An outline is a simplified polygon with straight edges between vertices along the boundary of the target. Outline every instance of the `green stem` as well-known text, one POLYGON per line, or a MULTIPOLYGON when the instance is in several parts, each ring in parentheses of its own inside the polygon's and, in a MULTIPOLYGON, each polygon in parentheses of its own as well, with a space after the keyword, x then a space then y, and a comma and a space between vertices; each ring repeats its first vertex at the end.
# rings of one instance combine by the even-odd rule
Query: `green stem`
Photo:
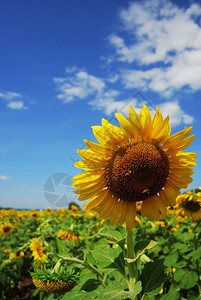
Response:
POLYGON ((84 261, 73 257, 74 258, 68 257, 63 257, 62 255, 62 259, 68 261, 76 263, 81 264, 89 269, 94 273, 101 277, 101 278, 105 280, 104 274, 102 272, 92 265, 84 261))
MULTIPOLYGON (((136 281, 137 283, 138 277, 138 270, 135 262, 130 262, 132 263, 128 263, 129 275, 129 291, 132 292, 133 292, 136 281)), ((132 233, 133 232, 128 229, 127 230, 127 256, 129 259, 133 259, 135 258, 134 245, 132 233)))

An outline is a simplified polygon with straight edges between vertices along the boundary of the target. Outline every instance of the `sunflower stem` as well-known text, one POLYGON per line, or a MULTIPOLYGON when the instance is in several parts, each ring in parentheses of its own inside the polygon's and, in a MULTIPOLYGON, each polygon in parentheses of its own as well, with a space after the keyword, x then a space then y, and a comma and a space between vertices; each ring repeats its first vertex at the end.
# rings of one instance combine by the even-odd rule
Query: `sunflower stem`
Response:
MULTIPOLYGON (((136 263, 134 261, 129 263, 128 262, 129 278, 129 291, 132 293, 134 289, 135 283, 137 282, 138 278, 138 271, 136 263)), ((127 227, 127 257, 130 259, 134 259, 135 257, 134 246, 133 235, 132 231, 130 231, 127 227)), ((133 298, 136 299, 138 298, 133 298)))

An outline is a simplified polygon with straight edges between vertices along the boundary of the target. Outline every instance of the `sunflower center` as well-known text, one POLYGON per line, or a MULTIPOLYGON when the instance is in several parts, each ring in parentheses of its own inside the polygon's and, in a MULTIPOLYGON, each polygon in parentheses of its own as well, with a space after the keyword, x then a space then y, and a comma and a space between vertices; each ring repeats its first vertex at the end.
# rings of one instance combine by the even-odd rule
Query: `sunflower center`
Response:
POLYGON ((182 207, 185 209, 189 210, 191 212, 195 212, 199 210, 200 210, 200 204, 198 202, 191 200, 189 202, 187 198, 186 200, 182 201, 182 207))
POLYGON ((5 233, 9 232, 11 229, 11 227, 9 226, 5 226, 3 229, 5 233))
POLYGON ((166 153, 156 145, 146 141, 138 141, 116 151, 106 167, 105 176, 107 186, 113 194, 116 197, 125 201, 134 202, 141 201, 157 194, 164 186, 167 180, 169 172, 169 162, 166 153))

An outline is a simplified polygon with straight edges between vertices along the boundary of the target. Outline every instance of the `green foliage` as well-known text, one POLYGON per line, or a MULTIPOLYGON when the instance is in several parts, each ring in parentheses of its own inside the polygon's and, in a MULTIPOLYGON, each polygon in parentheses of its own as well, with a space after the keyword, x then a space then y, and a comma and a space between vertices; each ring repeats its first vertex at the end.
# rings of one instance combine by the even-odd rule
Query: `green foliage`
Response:
POLYGON ((201 287, 201 248, 200 244, 201 234, 201 221, 196 222, 189 220, 184 220, 180 223, 172 217, 165 219, 163 227, 145 218, 141 218, 143 225, 136 225, 134 229, 135 245, 134 249, 135 255, 134 259, 127 258, 127 250, 125 228, 117 226, 112 226, 107 221, 100 227, 95 224, 99 221, 96 216, 88 216, 81 211, 74 211, 40 213, 35 219, 29 216, 20 219, 19 226, 15 226, 17 215, 9 216, 9 221, 14 225, 14 229, 8 236, 0 235, 1 250, 0 255, 0 274, 1 278, 0 287, 0 299, 9 299, 12 292, 16 289, 22 272, 29 269, 33 276, 45 280, 60 279, 66 281, 74 278, 78 283, 71 291, 62 296, 54 295, 48 295, 43 292, 37 292, 41 300, 48 299, 108 299, 119 299, 125 300, 136 299, 150 300, 159 299, 163 300, 200 299, 201 287), (38 237, 43 244, 44 252, 47 257, 47 261, 34 261, 29 247, 32 237, 38 237), (138 278, 133 290, 129 291, 128 265, 134 262, 138 269, 138 278), (82 241, 60 240, 57 233, 61 230, 66 230, 78 234, 82 241), (19 252, 24 251, 24 256, 13 259, 11 254, 19 252), (62 263, 58 272, 52 271, 59 259, 62 263), (38 264, 42 266, 33 269, 33 266, 38 264), (5 251, 5 249, 10 249, 11 253, 5 251), (163 288, 163 292, 159 291, 163 288))
POLYGON ((64 267, 60 269, 59 273, 58 273, 53 270, 44 268, 45 267, 40 267, 42 268, 34 268, 34 271, 30 273, 32 277, 32 278, 44 280, 42 281, 56 281, 58 280, 70 282, 74 282, 78 280, 79 276, 74 272, 68 272, 68 270, 64 267))

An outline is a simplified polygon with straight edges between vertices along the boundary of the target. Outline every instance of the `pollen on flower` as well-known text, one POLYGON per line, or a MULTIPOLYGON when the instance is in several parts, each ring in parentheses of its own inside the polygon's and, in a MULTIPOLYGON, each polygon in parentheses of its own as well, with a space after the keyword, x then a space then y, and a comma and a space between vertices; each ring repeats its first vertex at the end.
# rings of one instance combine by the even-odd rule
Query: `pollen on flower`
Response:
POLYGON ((168 157, 164 151, 158 146, 150 142, 142 141, 138 141, 116 151, 106 167, 106 180, 107 186, 116 197, 125 200, 123 201, 135 202, 144 200, 151 196, 156 195, 164 186, 167 180, 169 173, 169 164, 168 157))

